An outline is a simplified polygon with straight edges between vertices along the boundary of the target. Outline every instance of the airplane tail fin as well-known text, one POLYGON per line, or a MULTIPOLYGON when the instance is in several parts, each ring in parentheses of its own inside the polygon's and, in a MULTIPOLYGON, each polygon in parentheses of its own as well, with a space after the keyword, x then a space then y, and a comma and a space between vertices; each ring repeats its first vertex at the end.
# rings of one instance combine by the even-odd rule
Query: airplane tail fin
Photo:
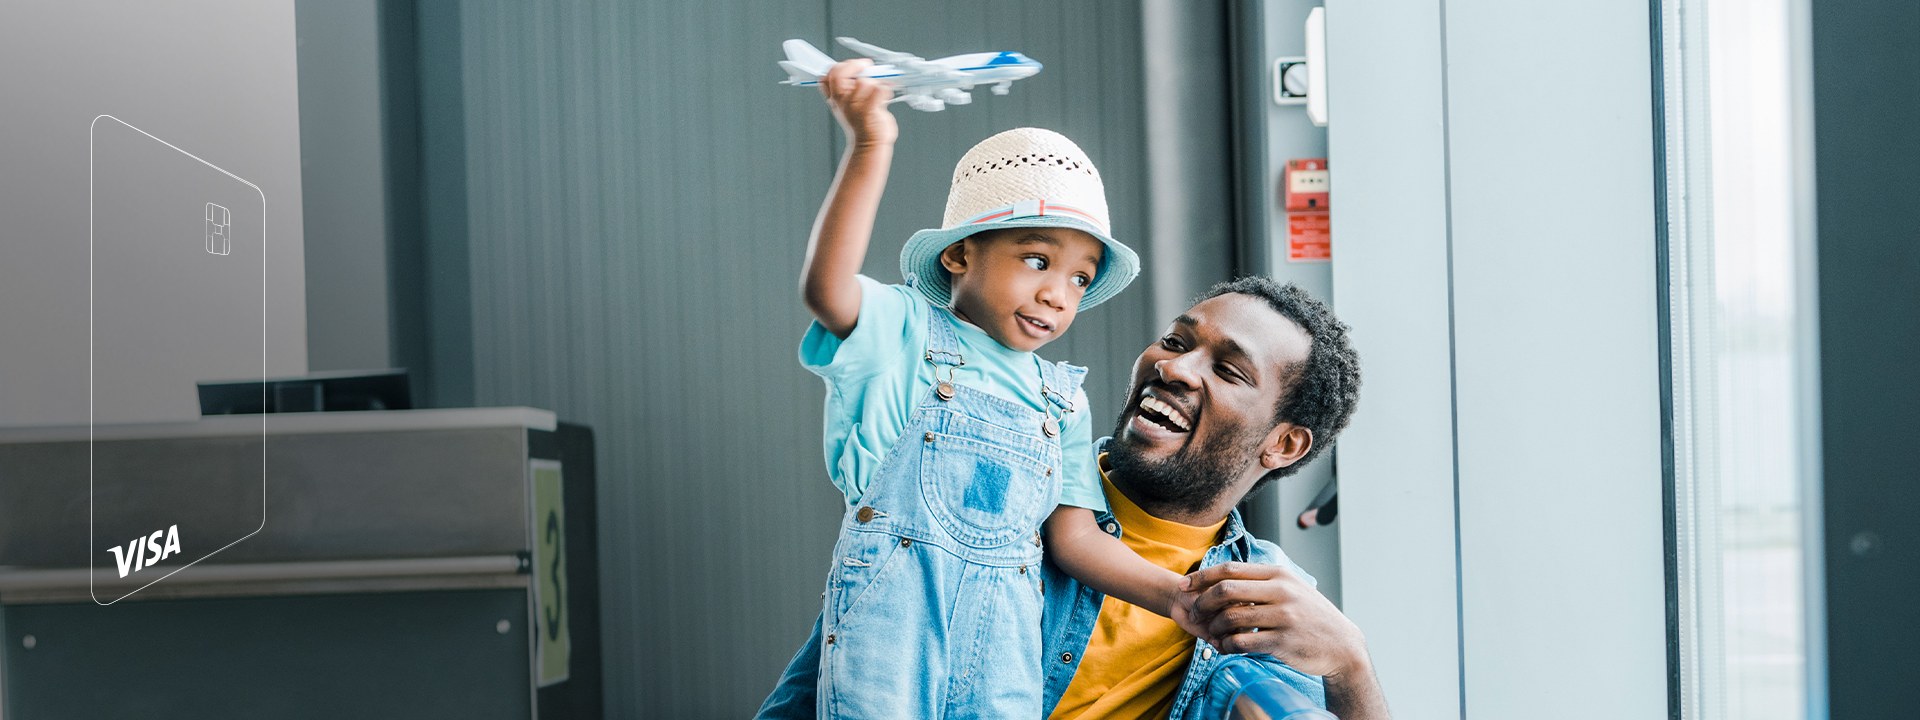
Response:
POLYGON ((816 81, 830 69, 835 61, 829 56, 804 40, 798 39, 790 39, 782 43, 787 59, 776 63, 790 75, 785 84, 797 84, 816 81))

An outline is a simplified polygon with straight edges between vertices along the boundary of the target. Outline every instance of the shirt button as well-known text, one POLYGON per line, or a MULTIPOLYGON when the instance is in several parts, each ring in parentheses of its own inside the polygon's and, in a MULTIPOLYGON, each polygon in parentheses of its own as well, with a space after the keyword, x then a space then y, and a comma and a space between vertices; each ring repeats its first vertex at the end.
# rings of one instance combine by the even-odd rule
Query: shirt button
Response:
POLYGON ((902 538, 899 543, 900 547, 904 548, 912 546, 912 541, 906 538, 902 538))
POLYGON ((1053 473, 1053 469, 1049 466, 1045 471, 1045 476, 1050 477, 1053 473))
POLYGON ((1027 573, 1027 565, 1022 565, 1018 569, 1019 573, 1023 575, 1027 573))
POLYGON ((860 523, 864 524, 869 522, 875 517, 875 510, 869 506, 863 506, 856 512, 856 520, 860 523))
POLYGON ((935 438, 935 434, 929 431, 924 434, 924 440, 929 443, 934 442, 935 438))
POLYGON ((1114 534, 1118 532, 1118 528, 1116 523, 1109 521, 1103 525, 1103 529, 1110 534, 1114 534))
POLYGON ((1203 647, 1200 653, 1202 660, 1208 660, 1212 659, 1214 652, 1213 648, 1209 647, 1203 647))
POLYGON ((1061 656, 1061 663, 1071 663, 1073 660, 1073 654, 1069 652, 1064 652, 1061 656))
POLYGON ((825 637, 825 642, 827 645, 831 645, 835 644, 836 640, 836 634, 830 634, 825 637))

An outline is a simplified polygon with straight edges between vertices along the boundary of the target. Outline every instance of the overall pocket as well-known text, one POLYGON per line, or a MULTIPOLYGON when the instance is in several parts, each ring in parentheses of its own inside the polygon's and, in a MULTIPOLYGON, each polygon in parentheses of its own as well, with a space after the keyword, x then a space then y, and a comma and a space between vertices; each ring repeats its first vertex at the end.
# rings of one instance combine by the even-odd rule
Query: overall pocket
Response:
POLYGON ((965 436, 930 432, 923 444, 924 459, 921 469, 921 491, 932 515, 954 539, 970 546, 984 548, 999 547, 1015 541, 1028 541, 1045 516, 1050 470, 1042 460, 1020 451, 965 436))

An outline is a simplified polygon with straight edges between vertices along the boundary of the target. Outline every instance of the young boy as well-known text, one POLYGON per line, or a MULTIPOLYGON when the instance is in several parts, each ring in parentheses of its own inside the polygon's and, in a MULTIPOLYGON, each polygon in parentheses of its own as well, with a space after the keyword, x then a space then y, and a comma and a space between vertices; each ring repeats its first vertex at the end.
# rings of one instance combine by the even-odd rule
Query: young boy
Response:
POLYGON ((900 257, 907 286, 887 286, 859 275, 897 136, 889 86, 861 76, 866 60, 836 64, 819 84, 849 141, 839 174, 814 228, 802 277, 802 297, 816 319, 799 349, 803 364, 828 382, 826 449, 830 474, 848 500, 815 638, 800 652, 761 714, 792 712, 812 689, 813 712, 828 717, 1037 717, 1044 679, 1040 655, 1041 526, 1055 564, 1097 590, 1169 616, 1180 576, 1146 562, 1093 524, 1093 510, 1105 508, 1081 384, 1085 369, 1041 360, 1032 352, 1063 335, 1080 311, 1113 297, 1138 274, 1137 255, 1109 235, 1104 190, 1095 167, 1077 146, 1055 132, 1026 128, 1000 133, 972 148, 955 169, 942 228, 915 233, 900 257), (791 681, 818 673, 815 688, 795 688, 791 681))

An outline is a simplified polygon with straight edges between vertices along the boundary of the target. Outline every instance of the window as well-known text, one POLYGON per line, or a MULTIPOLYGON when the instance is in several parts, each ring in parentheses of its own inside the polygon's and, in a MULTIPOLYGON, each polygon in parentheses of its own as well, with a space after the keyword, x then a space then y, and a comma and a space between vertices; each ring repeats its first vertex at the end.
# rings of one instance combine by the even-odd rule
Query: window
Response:
POLYGON ((1678 561, 1680 692, 1682 718, 1705 720, 1806 717, 1805 588, 1801 444, 1797 329, 1809 319, 1796 284, 1796 196, 1812 191, 1794 171, 1792 0, 1663 0, 1662 15, 1673 426, 1675 527, 1678 561))

